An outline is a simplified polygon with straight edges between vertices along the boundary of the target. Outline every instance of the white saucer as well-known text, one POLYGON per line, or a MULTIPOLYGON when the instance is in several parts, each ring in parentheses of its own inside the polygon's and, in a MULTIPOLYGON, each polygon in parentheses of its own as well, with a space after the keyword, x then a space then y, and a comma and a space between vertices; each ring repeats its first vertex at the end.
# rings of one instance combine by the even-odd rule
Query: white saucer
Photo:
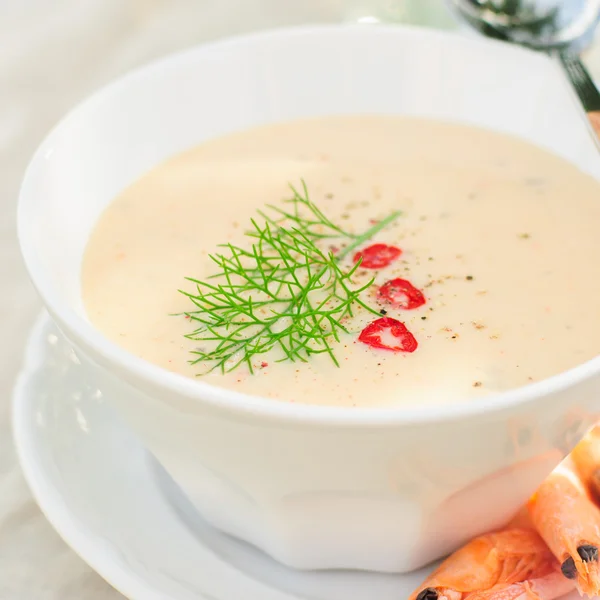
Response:
MULTIPOLYGON (((395 600, 406 598, 425 576, 426 571, 405 575, 384 575, 356 572, 297 572, 281 566, 254 548, 219 533, 206 524, 188 503, 174 483, 104 402, 101 392, 86 383, 76 358, 47 315, 42 315, 35 324, 28 343, 24 365, 13 395, 14 437, 24 473, 40 507, 61 536, 86 562, 119 591, 132 600, 339 600, 395 600)), ((579 598, 573 593, 568 600, 579 598)))

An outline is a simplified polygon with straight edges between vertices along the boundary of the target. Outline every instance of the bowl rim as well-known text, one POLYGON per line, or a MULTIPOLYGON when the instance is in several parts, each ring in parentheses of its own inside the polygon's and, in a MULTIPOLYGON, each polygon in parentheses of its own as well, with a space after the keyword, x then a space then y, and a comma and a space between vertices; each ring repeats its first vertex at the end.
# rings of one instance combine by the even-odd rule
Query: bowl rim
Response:
POLYGON ((444 39, 446 43, 468 45, 479 51, 502 48, 501 52, 516 54, 515 58, 540 54, 504 42, 412 25, 360 24, 341 24, 306 25, 260 30, 199 44, 154 60, 127 72, 90 95, 67 112, 47 134, 38 147, 26 168, 19 193, 17 208, 17 234, 22 257, 32 283, 54 319, 71 340, 76 339, 103 358, 107 371, 118 365, 139 379, 155 387, 239 416, 254 416, 264 420, 321 426, 364 427, 392 427, 401 425, 430 423, 478 417, 512 408, 543 397, 560 392, 586 380, 600 372, 600 355, 558 374, 528 385, 469 401, 411 406, 346 407, 292 403, 231 390, 171 372, 132 354, 108 339, 86 319, 55 295, 52 282, 38 262, 30 243, 26 215, 29 206, 35 206, 35 195, 30 192, 31 182, 41 162, 66 124, 138 78, 153 77, 162 70, 192 60, 201 60, 204 54, 232 50, 269 39, 282 42, 291 37, 377 35, 414 36, 444 39))

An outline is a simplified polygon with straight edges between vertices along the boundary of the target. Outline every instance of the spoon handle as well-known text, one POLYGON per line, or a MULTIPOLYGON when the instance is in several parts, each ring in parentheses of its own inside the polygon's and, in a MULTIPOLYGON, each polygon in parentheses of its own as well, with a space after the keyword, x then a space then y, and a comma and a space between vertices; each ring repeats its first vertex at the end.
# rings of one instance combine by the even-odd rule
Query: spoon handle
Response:
POLYGON ((600 93, 584 65, 577 54, 567 51, 561 51, 557 54, 566 74, 579 98, 586 113, 591 126, 600 142, 600 93))

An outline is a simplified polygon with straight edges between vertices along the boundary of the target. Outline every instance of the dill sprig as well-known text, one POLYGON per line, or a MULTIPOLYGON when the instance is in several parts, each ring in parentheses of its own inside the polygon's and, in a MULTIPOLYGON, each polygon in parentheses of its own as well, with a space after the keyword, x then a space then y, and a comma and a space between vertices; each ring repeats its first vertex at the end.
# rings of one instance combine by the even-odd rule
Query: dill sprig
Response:
POLYGON ((204 280, 186 278, 196 286, 195 294, 180 290, 198 309, 184 314, 198 326, 187 338, 202 343, 193 352, 192 364, 204 363, 205 368, 201 375, 214 371, 229 372, 244 364, 253 374, 257 357, 278 348, 282 356, 278 361, 307 361, 312 355, 327 354, 338 367, 333 345, 348 331, 344 323, 354 314, 355 307, 361 307, 370 313, 380 314, 361 300, 360 296, 374 281, 357 286, 351 281, 361 262, 344 269, 339 263, 354 250, 400 216, 400 211, 395 211, 360 235, 353 234, 334 224, 310 199, 306 184, 302 180, 302 194, 292 185, 292 197, 279 206, 269 205, 251 221, 252 228, 245 234, 253 240, 248 249, 229 243, 220 246, 224 252, 209 255, 217 268, 216 274, 204 280), (336 254, 322 248, 325 241, 330 245, 335 242, 344 248, 336 254))

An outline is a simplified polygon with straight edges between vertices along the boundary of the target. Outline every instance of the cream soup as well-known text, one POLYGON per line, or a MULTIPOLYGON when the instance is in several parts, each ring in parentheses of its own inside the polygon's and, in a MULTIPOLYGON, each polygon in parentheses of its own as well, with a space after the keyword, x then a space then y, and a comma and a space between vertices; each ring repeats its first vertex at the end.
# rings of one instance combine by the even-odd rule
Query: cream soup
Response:
MULTIPOLYGON (((263 127, 213 140, 160 164, 122 192, 102 214, 91 235, 83 261, 82 292, 89 319, 104 335, 135 355, 171 371, 237 391, 290 402, 354 407, 451 403, 467 401, 520 386, 554 375, 596 356, 600 348, 600 278, 594 274, 600 259, 600 187, 597 181, 560 158, 513 137, 466 126, 406 118, 349 116, 300 121, 263 127), (223 374, 209 361, 190 363, 215 342, 185 338, 202 324, 187 315, 196 309, 191 299, 178 290, 196 294, 196 287, 187 277, 203 281, 220 270, 208 255, 228 251, 218 246, 227 242, 249 250, 251 220, 268 204, 285 209, 291 183, 303 194, 302 181, 315 205, 348 235, 359 235, 399 210, 401 214, 355 250, 385 244, 396 253, 382 269, 367 269, 370 249, 350 281, 354 287, 375 281, 359 298, 377 314, 355 304, 354 316, 340 321, 347 331, 329 344, 339 365, 326 353, 309 356, 306 362, 285 360, 280 346, 251 357, 252 374, 246 363, 223 374)), ((323 239, 316 245, 326 253, 343 254, 351 239, 323 239)), ((358 259, 354 250, 337 263, 345 274, 358 259)))

